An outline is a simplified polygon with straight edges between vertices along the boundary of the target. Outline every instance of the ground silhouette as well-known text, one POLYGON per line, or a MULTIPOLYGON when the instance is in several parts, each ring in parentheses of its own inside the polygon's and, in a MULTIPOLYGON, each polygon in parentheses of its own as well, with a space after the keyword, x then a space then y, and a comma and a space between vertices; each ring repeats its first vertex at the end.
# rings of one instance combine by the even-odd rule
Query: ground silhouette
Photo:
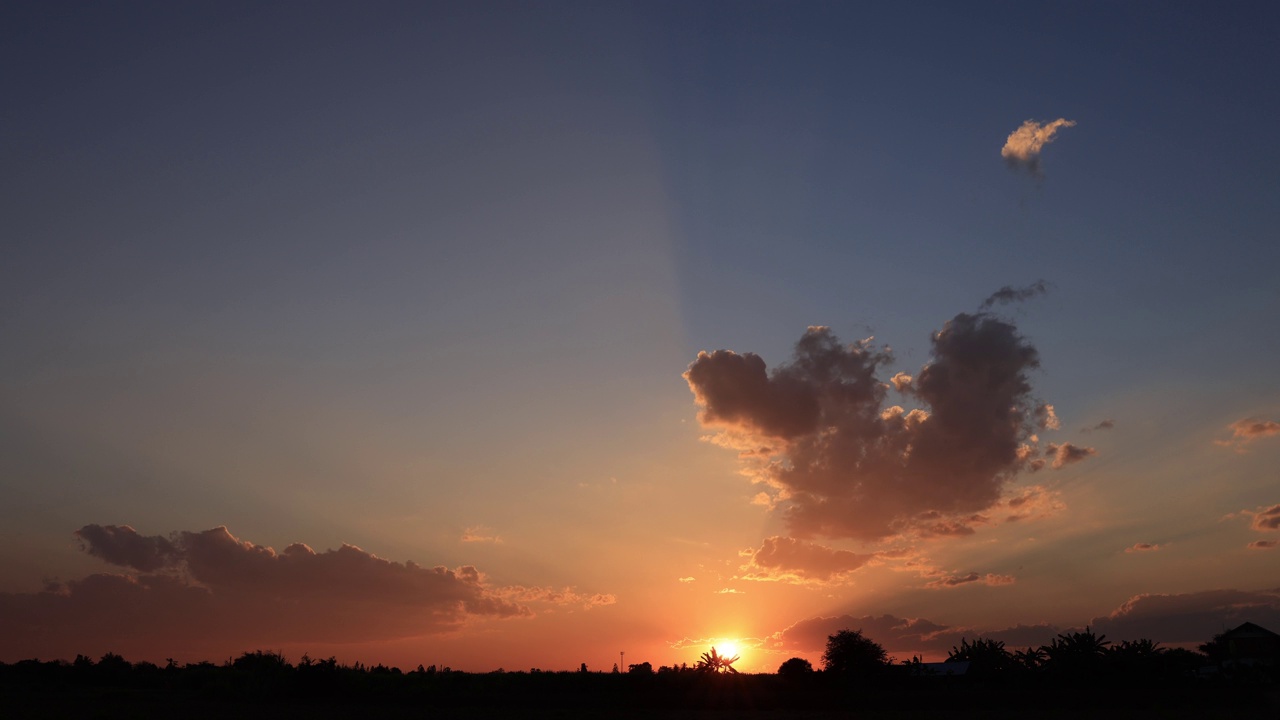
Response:
POLYGON ((1188 650, 1166 649, 1147 639, 1114 643, 1088 629, 1060 635, 1043 648, 1010 652, 999 641, 963 639, 947 660, 964 673, 939 673, 937 664, 914 659, 892 663, 878 644, 853 629, 830 635, 823 670, 816 670, 803 658, 788 659, 775 674, 725 673, 722 656, 717 667, 629 665, 626 672, 540 671, 470 673, 432 666, 411 670, 303 656, 295 664, 278 652, 255 650, 219 663, 132 662, 111 652, 96 660, 80 655, 71 662, 30 660, 0 665, 0 716, 30 718, 96 717, 101 718, 261 718, 304 717, 314 720, 353 716, 458 718, 521 717, 587 718, 605 716, 627 718, 731 717, 738 720, 797 718, 1023 718, 1280 718, 1280 665, 1278 658, 1230 656, 1227 640, 1215 640, 1220 659, 1188 650))

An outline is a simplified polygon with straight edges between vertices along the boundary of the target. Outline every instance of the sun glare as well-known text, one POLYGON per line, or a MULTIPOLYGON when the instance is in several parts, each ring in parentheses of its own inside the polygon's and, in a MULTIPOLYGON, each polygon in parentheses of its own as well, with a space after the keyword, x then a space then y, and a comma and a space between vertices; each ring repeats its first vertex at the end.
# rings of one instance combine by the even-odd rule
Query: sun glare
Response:
POLYGON ((714 644, 718 654, 722 657, 729 658, 737 657, 741 654, 740 650, 736 642, 728 640, 722 640, 714 644))

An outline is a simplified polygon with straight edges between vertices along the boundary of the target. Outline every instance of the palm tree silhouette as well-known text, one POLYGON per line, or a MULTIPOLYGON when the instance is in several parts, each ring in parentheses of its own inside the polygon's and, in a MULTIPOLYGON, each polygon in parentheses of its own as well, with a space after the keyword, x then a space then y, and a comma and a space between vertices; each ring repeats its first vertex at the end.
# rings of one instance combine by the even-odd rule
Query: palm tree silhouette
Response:
POLYGON ((699 671, 710 673, 735 673, 739 672, 731 665, 738 660, 740 656, 734 656, 731 658, 719 655, 713 645, 708 653, 703 653, 696 666, 699 671))

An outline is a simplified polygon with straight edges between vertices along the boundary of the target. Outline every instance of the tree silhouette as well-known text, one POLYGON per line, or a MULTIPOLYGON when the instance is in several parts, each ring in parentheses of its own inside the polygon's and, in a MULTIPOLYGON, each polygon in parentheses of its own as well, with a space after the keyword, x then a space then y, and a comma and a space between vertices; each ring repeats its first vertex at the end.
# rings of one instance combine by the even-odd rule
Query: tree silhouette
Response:
POLYGON ((699 671, 710 673, 735 673, 739 672, 731 665, 738 660, 740 656, 735 656, 731 658, 718 655, 716 650, 713 646, 708 653, 703 653, 696 666, 699 671))
POLYGON ((798 657, 792 657, 782 663, 778 669, 777 674, 786 677, 798 677, 812 674, 814 670, 811 663, 806 659, 798 657))
POLYGON ((875 673, 890 664, 885 650, 877 643, 863 636, 861 630, 844 629, 828 637, 827 645, 822 657, 824 669, 829 672, 846 675, 875 673))
POLYGON ((1069 674, 1095 673, 1100 670, 1110 644, 1104 635, 1096 635, 1087 626, 1084 631, 1058 635, 1050 644, 1041 648, 1047 656, 1045 667, 1051 671, 1069 674))
POLYGON ((1043 648, 1029 648, 1017 651, 1013 655, 1013 659, 1024 668, 1030 670, 1037 670, 1043 667, 1048 658, 1048 656, 1043 648))
POLYGON ((989 675, 1006 673, 1015 666, 1014 656, 1006 650, 1002 641, 980 638, 970 643, 963 637, 960 647, 953 646, 948 655, 947 662, 970 662, 969 674, 978 675, 989 675))

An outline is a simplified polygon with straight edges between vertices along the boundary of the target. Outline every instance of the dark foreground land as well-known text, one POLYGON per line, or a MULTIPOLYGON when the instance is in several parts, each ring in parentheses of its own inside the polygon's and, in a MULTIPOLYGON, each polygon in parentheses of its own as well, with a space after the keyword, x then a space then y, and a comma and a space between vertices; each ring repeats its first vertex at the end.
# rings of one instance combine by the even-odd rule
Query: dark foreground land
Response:
POLYGON ((1280 687, 1270 675, 1246 677, 1132 677, 1016 675, 993 677, 936 677, 914 675, 899 667, 867 677, 813 673, 798 676, 713 674, 693 672, 647 673, 494 672, 481 674, 440 671, 401 672, 384 668, 351 668, 321 663, 312 667, 211 665, 207 663, 178 667, 26 662, 0 666, 0 718, 306 718, 316 720, 363 717, 462 720, 511 717, 544 719, 609 718, 721 718, 739 720, 858 718, 893 720, 955 718, 1165 718, 1280 719, 1280 687))

